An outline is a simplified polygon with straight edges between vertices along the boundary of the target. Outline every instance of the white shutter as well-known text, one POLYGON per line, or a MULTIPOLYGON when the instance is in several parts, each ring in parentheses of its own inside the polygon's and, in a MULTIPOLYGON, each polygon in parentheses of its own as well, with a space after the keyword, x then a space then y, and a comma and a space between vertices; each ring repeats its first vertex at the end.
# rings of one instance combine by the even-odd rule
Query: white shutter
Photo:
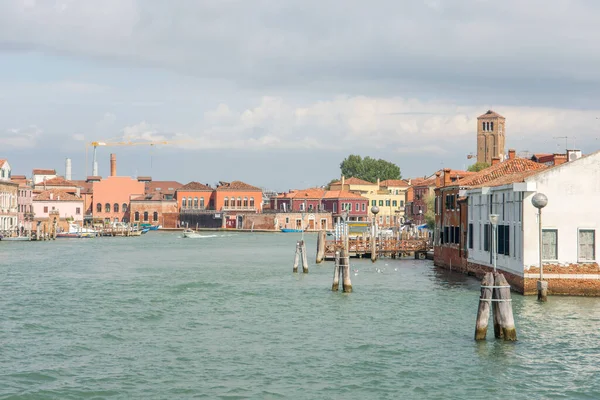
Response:
POLYGON ((579 230, 579 260, 584 261, 593 261, 595 258, 595 230, 579 230))
POLYGON ((557 260, 557 230, 543 230, 542 237, 543 244, 542 259, 545 260, 557 260))

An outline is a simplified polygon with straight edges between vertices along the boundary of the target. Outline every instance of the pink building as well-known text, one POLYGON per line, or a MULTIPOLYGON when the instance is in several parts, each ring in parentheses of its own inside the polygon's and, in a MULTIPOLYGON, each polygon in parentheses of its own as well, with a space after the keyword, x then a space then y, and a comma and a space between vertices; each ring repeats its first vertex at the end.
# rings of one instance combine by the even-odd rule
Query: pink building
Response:
POLYGON ((83 221, 83 208, 84 206, 83 199, 67 192, 55 189, 51 189, 38 194, 33 200, 33 210, 36 220, 41 221, 47 219, 51 211, 58 211, 61 220, 65 220, 70 219, 76 222, 80 222, 83 221))
POLYGON ((25 175, 13 175, 11 178, 12 181, 19 184, 17 195, 18 225, 22 235, 27 231, 32 230, 34 224, 32 224, 34 215, 33 208, 33 192, 31 187, 28 183, 28 181, 25 175))
POLYGON ((324 210, 332 213, 333 217, 342 217, 345 211, 346 213, 347 211, 348 221, 367 221, 369 203, 367 198, 355 193, 347 191, 335 190, 337 191, 327 191, 322 200, 324 210))
POLYGON ((145 182, 128 177, 122 177, 116 176, 116 158, 114 154, 111 154, 111 176, 99 181, 93 181, 92 190, 93 195, 92 200, 92 211, 94 220, 102 219, 105 222, 128 222, 132 221, 130 214, 130 199, 141 196, 145 194, 145 182))

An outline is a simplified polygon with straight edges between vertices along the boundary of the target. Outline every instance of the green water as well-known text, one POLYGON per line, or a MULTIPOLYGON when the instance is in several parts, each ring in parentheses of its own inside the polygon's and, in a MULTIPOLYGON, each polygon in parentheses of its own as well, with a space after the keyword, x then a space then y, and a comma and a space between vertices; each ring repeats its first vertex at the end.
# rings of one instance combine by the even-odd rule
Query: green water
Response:
POLYGON ((0 399, 78 399, 82 398, 165 399, 195 398, 252 399, 596 399, 600 397, 600 299, 551 297, 547 304, 538 304, 533 297, 513 296, 519 341, 507 344, 488 335, 486 343, 472 341, 478 297, 478 282, 472 278, 435 268, 430 261, 397 260, 352 260, 354 294, 331 293, 332 264, 314 265, 315 236, 307 236, 310 267, 309 275, 291 273, 297 234, 219 234, 200 239, 181 239, 177 233, 152 232, 137 238, 64 239, 51 242, 0 242, 0 399))

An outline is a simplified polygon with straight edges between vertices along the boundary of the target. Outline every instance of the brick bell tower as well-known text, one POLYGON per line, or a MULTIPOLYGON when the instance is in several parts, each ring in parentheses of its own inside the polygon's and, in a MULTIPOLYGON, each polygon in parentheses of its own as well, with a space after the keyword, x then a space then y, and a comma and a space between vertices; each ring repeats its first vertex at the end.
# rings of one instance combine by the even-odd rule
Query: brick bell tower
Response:
POLYGON ((505 118, 490 109, 485 113, 477 118, 477 162, 484 162, 490 165, 492 164, 492 158, 499 158, 502 162, 505 158, 505 118))

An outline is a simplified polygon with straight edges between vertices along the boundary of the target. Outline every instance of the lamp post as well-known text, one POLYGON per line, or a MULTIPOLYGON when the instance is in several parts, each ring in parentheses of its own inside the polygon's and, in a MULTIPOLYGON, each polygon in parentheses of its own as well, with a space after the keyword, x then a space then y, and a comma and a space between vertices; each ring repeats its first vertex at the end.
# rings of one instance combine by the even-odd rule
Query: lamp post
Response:
POLYGON ((536 193, 532 198, 532 203, 534 207, 538 209, 538 223, 539 245, 539 260, 540 278, 537 283, 538 297, 538 301, 544 302, 547 301, 547 296, 548 282, 543 280, 543 275, 542 252, 543 248, 542 227, 542 209, 547 205, 548 201, 547 196, 542 193, 536 193))
POLYGON ((371 211, 371 212, 374 216, 371 240, 371 258, 372 262, 375 262, 377 258, 378 253, 377 252, 377 244, 376 240, 377 234, 377 215, 380 211, 378 207, 376 206, 372 206, 371 211))
POLYGON ((348 251, 348 239, 349 241, 348 234, 348 228, 347 224, 348 214, 349 214, 347 210, 346 210, 342 212, 342 219, 343 223, 342 227, 343 231, 343 240, 344 246, 348 251))
POLYGON ((496 273, 497 253, 497 229, 498 221, 499 217, 498 214, 490 214, 489 216, 489 220, 492 226, 492 254, 493 270, 494 274, 496 273))

